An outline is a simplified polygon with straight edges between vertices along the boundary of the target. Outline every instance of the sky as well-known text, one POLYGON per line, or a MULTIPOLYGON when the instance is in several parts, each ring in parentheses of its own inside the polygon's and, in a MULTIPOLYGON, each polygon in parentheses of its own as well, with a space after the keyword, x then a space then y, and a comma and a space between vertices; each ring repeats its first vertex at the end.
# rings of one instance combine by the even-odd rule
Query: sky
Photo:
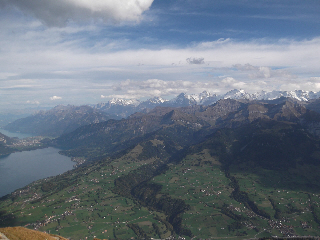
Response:
POLYGON ((284 90, 295 90, 320 91, 320 0, 138 0, 0 0, 0 112, 13 109, 51 107, 61 104, 79 105, 106 102, 113 98, 138 99, 144 100, 154 97, 172 98, 183 92, 189 94, 197 94, 205 90, 211 93, 222 94, 233 89, 242 89, 250 93, 261 91, 284 90))

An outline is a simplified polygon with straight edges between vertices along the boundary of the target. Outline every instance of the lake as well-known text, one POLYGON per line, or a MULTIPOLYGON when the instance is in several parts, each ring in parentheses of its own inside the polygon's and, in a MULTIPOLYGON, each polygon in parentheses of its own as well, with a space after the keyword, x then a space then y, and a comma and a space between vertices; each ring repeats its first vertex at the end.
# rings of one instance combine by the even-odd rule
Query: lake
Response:
POLYGON ((5 135, 9 137, 16 137, 20 139, 26 138, 29 137, 33 137, 33 135, 31 134, 24 133, 14 132, 10 132, 6 130, 0 128, 0 132, 5 135))
POLYGON ((20 152, 13 153, 5 157, 0 157, 0 197, 10 193, 19 188, 21 188, 37 180, 44 178, 61 174, 69 170, 73 169, 74 162, 72 162, 70 158, 59 154, 60 149, 49 147, 49 148, 20 152))

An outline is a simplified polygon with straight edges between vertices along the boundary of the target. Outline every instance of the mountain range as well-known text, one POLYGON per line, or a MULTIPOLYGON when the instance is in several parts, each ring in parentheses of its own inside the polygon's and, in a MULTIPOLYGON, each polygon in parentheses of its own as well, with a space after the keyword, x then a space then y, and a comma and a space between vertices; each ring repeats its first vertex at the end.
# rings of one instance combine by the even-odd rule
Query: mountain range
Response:
POLYGON ((169 141, 173 141, 181 147, 184 147, 202 140, 208 134, 222 128, 235 128, 251 122, 258 119, 262 119, 293 122, 301 125, 311 133, 316 135, 320 134, 319 113, 308 109, 302 104, 290 98, 281 98, 275 100, 257 101, 226 99, 222 99, 209 106, 197 105, 176 108, 170 107, 157 107, 146 113, 141 112, 133 114, 126 119, 118 120, 111 120, 94 124, 83 126, 72 132, 63 135, 57 138, 53 142, 59 147, 69 151, 74 151, 78 154, 85 154, 84 151, 89 152, 95 152, 95 149, 99 149, 103 154, 107 154, 122 150, 135 143, 140 137, 165 131, 167 133, 162 135, 169 141))
POLYGON ((283 97, 295 99, 299 101, 308 101, 314 99, 320 98, 320 92, 305 91, 301 90, 289 91, 275 91, 269 92, 263 91, 251 94, 247 93, 243 90, 234 89, 222 95, 212 94, 206 91, 199 94, 193 94, 189 95, 184 93, 179 94, 178 96, 170 100, 167 100, 160 97, 156 97, 149 99, 145 101, 141 101, 134 99, 129 100, 123 99, 112 99, 106 103, 102 103, 95 105, 90 105, 95 108, 106 112, 110 114, 114 114, 123 117, 127 117, 132 114, 136 112, 147 111, 157 106, 168 107, 184 107, 194 105, 203 105, 207 106, 213 104, 221 99, 229 99, 262 100, 274 100, 283 97))
POLYGON ((175 108, 200 105, 205 107, 213 104, 222 99, 228 99, 254 101, 264 101, 271 100, 277 103, 278 99, 289 98, 293 101, 296 101, 315 111, 320 111, 320 104, 318 100, 320 93, 311 92, 299 90, 295 91, 276 91, 268 92, 262 91, 258 93, 250 94, 242 90, 235 89, 222 95, 211 94, 205 91, 199 94, 188 95, 183 93, 179 94, 177 97, 170 100, 166 100, 159 97, 155 97, 145 101, 118 99, 113 99, 106 103, 102 103, 95 105, 87 106, 89 105, 77 106, 70 105, 66 106, 60 105, 48 111, 41 111, 27 117, 16 120, 3 127, 5 129, 14 132, 19 132, 50 137, 57 137, 63 134, 71 132, 77 128, 82 126, 105 121, 109 119, 116 119, 127 118, 131 115, 137 112, 147 113, 157 107, 175 108))

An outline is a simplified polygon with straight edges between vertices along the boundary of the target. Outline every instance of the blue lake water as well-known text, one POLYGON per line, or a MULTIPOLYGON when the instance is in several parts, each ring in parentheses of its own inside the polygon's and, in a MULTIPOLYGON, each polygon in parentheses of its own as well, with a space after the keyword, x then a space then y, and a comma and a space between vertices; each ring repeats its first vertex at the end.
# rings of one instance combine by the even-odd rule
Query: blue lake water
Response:
POLYGON ((19 137, 17 138, 21 139, 29 137, 32 137, 32 135, 30 134, 15 132, 10 132, 6 130, 0 128, 0 132, 5 135, 9 137, 19 137))
POLYGON ((69 170, 73 169, 74 162, 72 162, 70 158, 59 154, 60 149, 49 147, 51 148, 40 149, 29 151, 19 152, 13 153, 8 156, 0 158, 0 197, 10 193, 17 189, 25 186, 34 181, 44 178, 61 174, 69 170))

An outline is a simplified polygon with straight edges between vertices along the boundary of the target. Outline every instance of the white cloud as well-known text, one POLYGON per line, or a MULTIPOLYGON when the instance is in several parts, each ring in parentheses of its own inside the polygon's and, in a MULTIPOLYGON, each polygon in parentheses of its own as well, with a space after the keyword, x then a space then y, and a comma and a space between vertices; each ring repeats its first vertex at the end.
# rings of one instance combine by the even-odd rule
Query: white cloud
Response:
POLYGON ((247 63, 243 65, 241 64, 236 64, 232 66, 238 70, 243 71, 248 71, 257 70, 257 67, 250 65, 252 64, 247 63))
POLYGON ((51 99, 49 100, 61 100, 63 98, 58 96, 54 96, 49 98, 51 99))
POLYGON ((279 88, 281 90, 305 90, 309 91, 318 92, 320 91, 320 77, 315 77, 317 78, 311 78, 303 80, 305 81, 293 80, 284 83, 283 82, 279 88))
MULTIPOLYGON (((219 85, 218 83, 214 81, 210 82, 190 81, 177 80, 171 81, 166 81, 158 79, 149 79, 144 81, 136 81, 130 80, 124 81, 114 85, 112 87, 115 92, 109 95, 101 95, 101 98, 109 99, 114 98, 138 99, 142 98, 163 97, 171 98, 176 96, 181 93, 199 93, 204 91, 215 92, 221 91, 218 89, 219 85), (121 86, 125 85, 125 87, 121 86), (130 82, 130 84, 127 83, 130 82)), ((234 85, 239 85, 242 83, 237 83, 235 80, 234 85)), ((220 84, 220 88, 223 84, 220 84)))
POLYGON ((79 21, 93 19, 98 20, 102 20, 105 22, 139 21, 143 12, 149 9, 153 1, 154 0, 22 0, 1 0, 0 6, 13 6, 19 8, 20 10, 31 14, 45 23, 49 26, 64 26, 68 20, 79 21))
POLYGON ((230 77, 226 77, 228 78, 224 78, 221 82, 225 84, 231 85, 237 82, 234 78, 230 77))
POLYGON ((261 66, 254 66, 247 63, 248 64, 241 65, 243 64, 236 64, 232 66, 239 71, 243 72, 248 74, 248 77, 252 78, 250 79, 269 78, 274 77, 291 78, 295 78, 295 76, 285 69, 272 69, 271 67, 261 66))
POLYGON ((29 100, 25 102, 28 104, 39 105, 40 103, 40 102, 36 100, 32 101, 29 100))

